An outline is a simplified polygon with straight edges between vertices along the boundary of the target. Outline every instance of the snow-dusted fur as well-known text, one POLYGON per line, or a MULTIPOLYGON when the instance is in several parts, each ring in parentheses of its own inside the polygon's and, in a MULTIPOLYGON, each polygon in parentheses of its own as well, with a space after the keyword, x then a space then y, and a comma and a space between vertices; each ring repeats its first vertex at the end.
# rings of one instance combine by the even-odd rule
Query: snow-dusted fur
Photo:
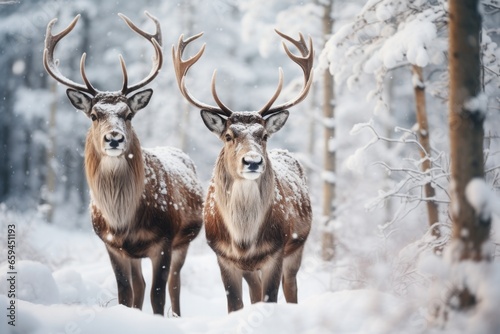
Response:
POLYGON ((312 218, 311 207, 304 174, 301 165, 288 152, 281 150, 266 151, 266 137, 278 129, 269 127, 261 116, 255 113, 235 113, 226 120, 224 129, 220 135, 226 143, 217 160, 204 209, 204 217, 207 241, 217 255, 228 300, 228 308, 230 312, 242 308, 241 283, 243 277, 249 285, 252 303, 260 301, 276 302, 280 281, 283 280, 283 291, 288 302, 297 302, 296 274, 300 266, 303 248, 309 232, 312 218), (247 176, 249 165, 248 161, 259 161, 259 167, 253 166, 259 176, 247 176))
MULTIPOLYGON (((144 179, 144 169, 143 160, 137 158, 128 159, 125 157, 118 158, 99 155, 97 151, 93 147, 91 141, 91 136, 88 136, 85 154, 85 161, 87 177, 91 194, 92 206, 96 206, 102 214, 110 228, 116 231, 127 230, 132 223, 143 192, 145 184, 144 179)), ((131 151, 141 153, 138 140, 134 141, 131 151)))
POLYGON ((202 192, 196 173, 194 165, 188 156, 175 148, 159 148, 152 150, 141 149, 139 140, 132 127, 130 115, 134 116, 138 109, 122 96, 98 96, 92 99, 91 108, 86 114, 97 115, 87 135, 85 151, 85 170, 91 194, 91 216, 94 230, 106 245, 117 280, 119 302, 130 307, 142 308, 145 286, 141 271, 140 258, 149 257, 153 265, 153 281, 151 289, 151 301, 154 313, 164 314, 166 284, 168 279, 170 296, 173 313, 180 315, 180 271, 184 262, 189 244, 198 234, 202 224, 202 192), (120 138, 115 143, 108 138, 120 138))
POLYGON ((202 202, 201 189, 192 161, 183 153, 175 149, 142 150, 131 123, 137 112, 147 106, 153 93, 152 89, 139 90, 153 81, 160 72, 163 62, 161 25, 157 18, 146 12, 145 13, 156 25, 156 34, 150 34, 140 29, 128 18, 122 14, 118 14, 132 30, 147 40, 154 47, 155 53, 151 70, 147 76, 135 84, 130 86, 126 67, 123 57, 119 57, 123 75, 122 90, 113 92, 97 90, 90 82, 85 73, 85 53, 81 57, 80 70, 84 84, 80 84, 64 76, 60 71, 54 53, 57 43, 72 31, 81 16, 76 16, 67 28, 55 35, 51 32, 57 19, 50 20, 47 27, 43 57, 44 66, 48 74, 69 88, 66 93, 73 106, 84 113, 92 122, 87 135, 85 150, 85 171, 91 194, 91 217, 94 230, 106 245, 117 282, 119 303, 131 307, 143 308, 145 285, 141 267, 141 258, 149 256, 153 265, 153 280, 151 290, 151 301, 154 314, 164 314, 166 284, 168 279, 173 314, 180 315, 180 272, 186 256, 190 241, 196 237, 202 225, 202 202))

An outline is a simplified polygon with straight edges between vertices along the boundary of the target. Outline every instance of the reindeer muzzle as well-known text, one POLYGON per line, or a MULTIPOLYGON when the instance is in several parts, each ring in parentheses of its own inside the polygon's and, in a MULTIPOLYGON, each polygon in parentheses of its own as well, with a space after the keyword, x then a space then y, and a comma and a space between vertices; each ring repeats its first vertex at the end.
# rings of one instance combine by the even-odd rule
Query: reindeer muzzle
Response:
POLYGON ((123 133, 115 131, 109 133, 104 136, 104 148, 108 156, 118 156, 122 154, 125 148, 125 137, 123 133))

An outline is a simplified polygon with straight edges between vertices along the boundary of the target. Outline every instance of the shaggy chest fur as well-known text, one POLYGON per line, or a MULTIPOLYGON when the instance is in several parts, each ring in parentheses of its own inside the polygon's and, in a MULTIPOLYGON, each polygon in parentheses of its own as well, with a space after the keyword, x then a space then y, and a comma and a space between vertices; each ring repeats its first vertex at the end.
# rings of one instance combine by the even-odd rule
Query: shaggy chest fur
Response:
POLYGON ((138 174, 144 180, 144 171, 134 171, 133 167, 123 158, 104 157, 101 161, 98 172, 91 187, 91 205, 101 212, 102 216, 112 230, 119 231, 126 229, 131 223, 134 217, 140 201, 140 197, 144 190, 144 182, 134 182, 134 174, 138 174))
POLYGON ((216 193, 216 200, 220 205, 224 223, 232 239, 238 244, 254 244, 257 239, 259 232, 264 221, 265 214, 268 208, 261 195, 259 187, 257 182, 249 180, 239 180, 234 182, 226 194, 219 192, 216 193))
MULTIPOLYGON (((91 191, 91 213, 94 230, 107 245, 125 252, 132 257, 141 257, 148 256, 148 250, 153 249, 155 245, 169 240, 174 243, 179 231, 194 223, 199 231, 202 203, 201 188, 197 180, 193 164, 186 155, 177 149, 165 148, 153 150, 143 150, 141 155, 137 156, 130 155, 122 158, 106 158, 101 160, 96 173, 89 180, 91 191), (112 163, 106 159, 115 159, 112 163), (138 164, 134 159, 140 159, 138 164)), ((191 236, 187 235, 181 237, 194 238, 195 234, 191 236)))
POLYGON ((273 171, 265 180, 238 180, 230 183, 216 170, 208 191, 204 209, 205 230, 208 242, 214 251, 220 256, 232 261, 243 270, 254 270, 258 268, 277 252, 283 251, 285 255, 290 254, 303 245, 310 230, 311 218, 311 210, 301 166, 285 151, 271 151, 270 155, 273 171))
MULTIPOLYGON (((93 228, 95 232, 107 246, 113 248, 121 253, 133 258, 141 258, 153 255, 160 247, 165 238, 172 240, 177 231, 171 228, 166 224, 160 225, 154 224, 150 224, 151 220, 145 215, 146 211, 140 206, 138 214, 143 216, 142 220, 133 225, 130 225, 127 229, 117 230, 113 229, 102 215, 100 210, 93 204, 91 210, 93 228)), ((161 212, 155 214, 160 218, 161 212)))
POLYGON ((206 235, 209 244, 217 255, 231 261, 241 269, 246 270, 254 270, 261 267, 267 260, 271 256, 283 248, 286 233, 283 229, 284 224, 279 218, 273 215, 272 208, 265 205, 255 181, 244 180, 242 185, 237 183, 226 194, 223 200, 218 200, 217 190, 213 182, 210 187, 204 210, 206 235))

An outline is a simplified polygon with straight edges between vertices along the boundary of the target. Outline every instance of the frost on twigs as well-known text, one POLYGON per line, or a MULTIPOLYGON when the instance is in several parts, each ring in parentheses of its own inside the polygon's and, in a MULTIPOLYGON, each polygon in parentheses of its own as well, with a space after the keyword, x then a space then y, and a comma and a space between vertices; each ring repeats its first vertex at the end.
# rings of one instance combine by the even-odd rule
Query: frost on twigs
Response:
POLYGON ((358 123, 354 125, 349 133, 350 135, 354 135, 358 134, 361 130, 367 127, 373 126, 373 120, 371 120, 367 123, 358 123))
MULTIPOLYGON (((490 35, 494 36, 498 34, 498 30, 496 29, 482 29, 481 42, 481 50, 482 58, 481 60, 484 71, 483 72, 483 84, 486 88, 486 92, 495 94, 498 89, 498 85, 500 84, 500 62, 498 62, 499 49, 497 43, 494 42, 490 36, 490 35)), ((494 2, 489 0, 487 1, 483 1, 483 5, 486 5, 486 2, 494 2)), ((496 5, 498 9, 498 1, 496 5)), ((480 9, 484 6, 479 6, 480 9)))
POLYGON ((393 224, 402 220, 423 203, 431 202, 448 204, 451 200, 447 188, 447 182, 449 174, 446 156, 442 152, 433 157, 426 152, 418 140, 419 127, 408 128, 396 127, 394 132, 402 134, 397 138, 390 138, 380 135, 373 122, 369 122, 356 124, 351 130, 351 134, 357 134, 364 130, 369 130, 373 135, 372 139, 364 146, 357 149, 355 153, 347 159, 346 164, 349 169, 361 173, 369 168, 380 167, 391 177, 385 188, 379 190, 377 195, 365 204, 365 209, 369 211, 384 207, 390 201, 395 199, 400 203, 392 217, 384 224, 379 227, 382 232, 390 231, 393 224), (416 154, 402 159, 399 157, 392 162, 381 161, 369 162, 366 156, 366 150, 380 142, 395 146, 410 145, 414 146, 416 154), (436 195, 430 198, 425 195, 424 187, 429 184, 435 189, 436 195), (422 163, 428 160, 431 162, 433 167, 424 171, 421 170, 422 163), (419 151, 425 153, 423 158, 419 155, 419 151), (397 161, 398 165, 394 166, 394 161, 397 161))

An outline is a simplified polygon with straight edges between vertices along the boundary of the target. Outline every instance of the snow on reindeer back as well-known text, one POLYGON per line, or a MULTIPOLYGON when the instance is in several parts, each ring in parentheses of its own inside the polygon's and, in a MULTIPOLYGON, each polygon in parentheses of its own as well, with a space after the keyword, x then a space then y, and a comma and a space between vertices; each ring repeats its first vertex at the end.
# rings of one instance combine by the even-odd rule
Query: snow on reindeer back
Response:
MULTIPOLYGON (((165 212, 170 206, 177 210, 182 210, 186 208, 188 200, 195 200, 188 194, 181 194, 181 189, 185 189, 196 197, 202 197, 202 189, 198 181, 196 173, 196 169, 191 159, 185 153, 178 149, 171 147, 157 147, 155 148, 143 148, 143 155, 145 163, 145 184, 155 188, 148 194, 143 194, 143 198, 149 196, 153 198, 153 204, 165 212), (160 164, 159 168, 151 168, 156 165, 160 164)), ((148 192, 147 185, 145 192, 148 192)))
MULTIPOLYGON (((302 168, 298 161, 286 150, 278 149, 269 150, 269 156, 273 170, 277 179, 283 187, 287 187, 291 191, 282 192, 276 184, 275 191, 275 204, 284 199, 285 203, 290 204, 295 204, 300 203, 305 200, 307 200, 307 186, 305 176, 302 168)), ((282 204, 280 209, 286 211, 282 204)))

